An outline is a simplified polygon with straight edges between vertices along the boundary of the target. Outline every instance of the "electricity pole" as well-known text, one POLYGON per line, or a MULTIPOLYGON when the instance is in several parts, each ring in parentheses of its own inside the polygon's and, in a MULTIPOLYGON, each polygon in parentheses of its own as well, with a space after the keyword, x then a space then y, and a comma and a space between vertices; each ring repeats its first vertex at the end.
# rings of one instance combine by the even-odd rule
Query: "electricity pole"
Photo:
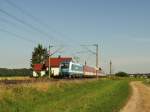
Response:
POLYGON ((112 73, 112 63, 110 59, 110 77, 112 73))
POLYGON ((54 47, 50 45, 49 46, 49 60, 48 58, 49 66, 49 78, 51 78, 51 47, 54 47))
POLYGON ((96 44, 92 45, 96 47, 96 75, 98 79, 98 73, 97 73, 99 66, 99 49, 98 44, 96 44))
POLYGON ((94 44, 90 45, 80 45, 83 46, 95 46, 96 48, 96 52, 94 52, 88 49, 88 51, 95 55, 96 55, 96 76, 98 79, 98 73, 97 72, 99 68, 99 48, 98 44, 94 44))
POLYGON ((98 67, 99 63, 99 51, 98 53, 99 49, 98 44, 95 44, 96 48, 96 66, 98 69, 99 65, 98 67))

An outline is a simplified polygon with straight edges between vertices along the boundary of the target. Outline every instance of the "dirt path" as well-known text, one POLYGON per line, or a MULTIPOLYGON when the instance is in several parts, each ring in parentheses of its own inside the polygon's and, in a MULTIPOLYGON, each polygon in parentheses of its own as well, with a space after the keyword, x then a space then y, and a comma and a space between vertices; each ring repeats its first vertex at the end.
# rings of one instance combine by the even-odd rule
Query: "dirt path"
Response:
POLYGON ((150 87, 147 86, 142 83, 143 82, 137 81, 133 81, 135 82, 131 82, 130 84, 132 88, 133 92, 132 91, 132 95, 129 100, 125 106, 120 112, 150 112, 150 87))

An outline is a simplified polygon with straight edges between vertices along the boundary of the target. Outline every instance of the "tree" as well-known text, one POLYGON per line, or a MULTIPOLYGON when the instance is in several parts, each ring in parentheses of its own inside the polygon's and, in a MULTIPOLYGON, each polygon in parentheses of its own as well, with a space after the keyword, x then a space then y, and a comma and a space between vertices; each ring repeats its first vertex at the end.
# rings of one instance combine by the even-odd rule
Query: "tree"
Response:
POLYGON ((6 76, 10 77, 13 76, 11 77, 16 76, 31 76, 32 74, 32 73, 31 69, 22 68, 18 69, 10 69, 4 68, 0 68, 0 77, 8 77, 6 76))
POLYGON ((124 77, 128 77, 129 75, 127 73, 123 72, 119 72, 115 74, 115 76, 124 77))
POLYGON ((32 68, 34 64, 41 63, 41 65, 44 61, 44 60, 48 58, 48 55, 47 48, 45 48, 40 44, 38 44, 38 46, 34 48, 34 51, 32 53, 31 66, 32 68))

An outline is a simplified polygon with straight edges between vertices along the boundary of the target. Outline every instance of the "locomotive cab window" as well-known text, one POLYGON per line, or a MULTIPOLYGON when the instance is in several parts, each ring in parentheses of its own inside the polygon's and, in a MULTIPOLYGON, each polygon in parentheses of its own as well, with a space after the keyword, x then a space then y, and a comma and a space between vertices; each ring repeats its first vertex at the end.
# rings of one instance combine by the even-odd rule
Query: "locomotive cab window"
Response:
POLYGON ((82 66, 80 66, 72 64, 71 70, 78 71, 82 71, 83 70, 82 66))
POLYGON ((62 63, 61 66, 62 69, 69 68, 69 63, 62 63))

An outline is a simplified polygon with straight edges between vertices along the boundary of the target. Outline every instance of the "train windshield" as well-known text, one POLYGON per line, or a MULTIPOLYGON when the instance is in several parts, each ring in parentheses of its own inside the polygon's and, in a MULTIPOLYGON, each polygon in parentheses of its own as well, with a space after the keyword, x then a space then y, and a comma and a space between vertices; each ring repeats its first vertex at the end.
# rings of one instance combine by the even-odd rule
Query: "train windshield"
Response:
POLYGON ((72 65, 71 69, 75 71, 83 71, 83 67, 80 65, 72 64, 72 65))
POLYGON ((61 69, 65 69, 69 68, 69 63, 61 63, 61 69))

